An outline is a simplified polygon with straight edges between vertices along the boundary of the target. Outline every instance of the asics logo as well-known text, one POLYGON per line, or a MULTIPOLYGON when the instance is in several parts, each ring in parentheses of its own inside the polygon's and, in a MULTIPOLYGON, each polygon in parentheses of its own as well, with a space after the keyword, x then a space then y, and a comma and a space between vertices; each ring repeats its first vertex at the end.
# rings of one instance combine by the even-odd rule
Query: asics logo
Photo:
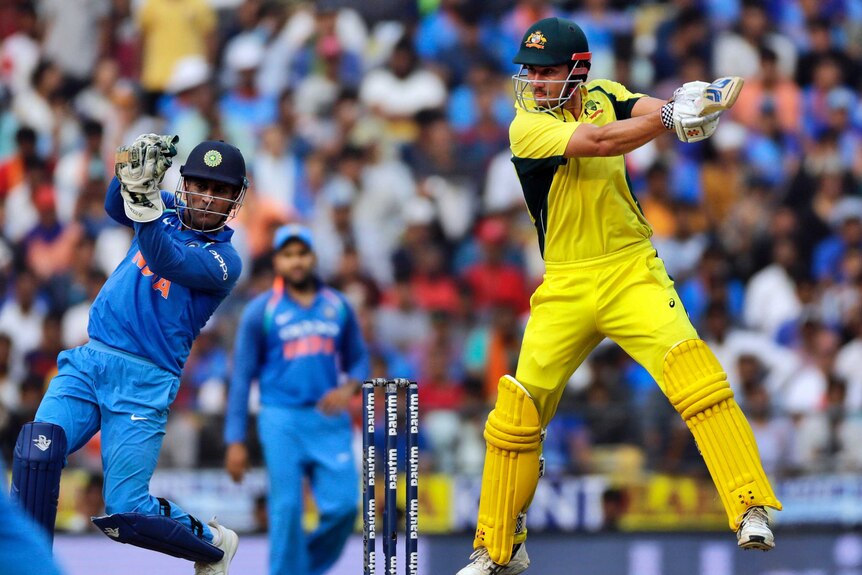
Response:
POLYGON ((131 416, 131 420, 134 421, 146 420, 149 418, 134 415, 133 413, 131 416))
POLYGON ((34 443, 37 448, 44 452, 50 447, 52 441, 47 439, 45 435, 39 435, 38 438, 33 440, 34 443))
POLYGON ((106 535, 112 538, 119 538, 119 528, 105 528, 104 531, 106 535))

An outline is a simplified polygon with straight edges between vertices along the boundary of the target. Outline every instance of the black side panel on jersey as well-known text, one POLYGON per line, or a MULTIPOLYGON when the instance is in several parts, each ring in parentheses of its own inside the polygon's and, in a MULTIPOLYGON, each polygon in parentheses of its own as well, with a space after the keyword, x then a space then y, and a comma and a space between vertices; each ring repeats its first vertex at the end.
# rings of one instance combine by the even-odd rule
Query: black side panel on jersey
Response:
POLYGON ((622 101, 618 101, 615 95, 609 93, 599 86, 595 86, 588 91, 592 92, 597 91, 602 93, 610 102, 614 110, 616 120, 623 120, 631 118, 632 110, 639 97, 632 98, 622 101))
POLYGON ((543 256, 547 220, 548 198, 555 172, 558 167, 565 164, 568 159, 563 156, 556 156, 552 157, 536 159, 513 157, 512 159, 522 187, 528 209, 537 231, 540 250, 543 256))

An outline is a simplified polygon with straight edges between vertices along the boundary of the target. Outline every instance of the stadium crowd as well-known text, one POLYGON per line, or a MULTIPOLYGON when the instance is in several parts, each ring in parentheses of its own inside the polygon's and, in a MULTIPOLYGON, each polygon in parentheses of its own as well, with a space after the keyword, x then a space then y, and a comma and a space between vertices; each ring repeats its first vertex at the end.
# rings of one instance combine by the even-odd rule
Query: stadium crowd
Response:
MULTIPOLYGON (((610 78, 638 91, 666 98, 683 82, 738 74, 747 80, 739 101, 710 141, 685 146, 669 135, 627 156, 631 186, 654 230, 654 242, 697 329, 719 357, 752 424, 767 472, 776 477, 815 472, 862 471, 862 29, 862 0, 681 0, 632 3, 612 0, 377 0, 373 2, 265 0, 11 0, 0 5, 0 451, 8 462, 20 425, 32 419, 62 349, 85 342, 88 305, 129 245, 130 232, 108 218, 102 206, 116 147, 146 132, 179 134, 179 156, 162 187, 171 191, 190 146, 207 137, 236 143, 248 160, 251 187, 234 236, 245 263, 244 279, 195 343, 171 417, 161 465, 181 467, 218 467, 223 458, 222 427, 235 326, 245 303, 272 282, 269 247, 274 228, 287 221, 305 222, 314 232, 321 278, 349 294, 372 352, 374 376, 415 378, 420 382, 426 469, 479 475, 484 451, 482 426, 500 375, 514 372, 531 293, 541 280, 543 265, 508 150, 508 124, 512 117, 511 59, 528 24, 554 14, 574 19, 586 32, 593 56, 591 78, 610 78)), ((648 470, 706 473, 687 429, 646 372, 606 341, 573 377, 544 445, 548 473, 591 473, 635 452, 648 470)), ((98 437, 70 465, 99 469, 98 437)))

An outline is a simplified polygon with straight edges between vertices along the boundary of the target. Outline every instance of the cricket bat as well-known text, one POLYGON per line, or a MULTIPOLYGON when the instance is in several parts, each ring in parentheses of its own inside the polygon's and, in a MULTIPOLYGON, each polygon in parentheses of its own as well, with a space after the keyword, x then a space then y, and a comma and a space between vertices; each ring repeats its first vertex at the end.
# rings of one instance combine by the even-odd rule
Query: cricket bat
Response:
POLYGON ((714 112, 726 110, 733 106, 744 84, 744 79, 740 77, 732 76, 717 79, 704 88, 703 101, 703 109, 699 116, 705 116, 714 112))

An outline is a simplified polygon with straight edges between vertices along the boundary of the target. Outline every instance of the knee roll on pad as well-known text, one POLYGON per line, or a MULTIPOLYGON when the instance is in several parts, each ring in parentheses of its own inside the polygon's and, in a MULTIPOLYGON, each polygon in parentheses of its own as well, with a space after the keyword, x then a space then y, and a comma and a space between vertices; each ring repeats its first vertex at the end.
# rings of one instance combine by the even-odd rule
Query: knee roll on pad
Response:
POLYGON ((736 530, 743 514, 751 506, 767 506, 782 509, 763 470, 753 433, 730 388, 726 375, 717 359, 701 339, 690 339, 682 342, 670 350, 665 358, 663 369, 665 392, 674 407, 680 414, 692 433, 721 497, 732 530, 736 530))
POLYGON ((220 561, 224 554, 222 550, 201 538, 202 528, 197 520, 192 523, 197 527, 196 534, 174 519, 163 515, 148 515, 137 513, 118 513, 110 515, 92 518, 93 523, 112 540, 163 553, 187 560, 208 563, 220 561))
POLYGON ((67 447, 67 440, 63 428, 55 424, 43 422, 29 422, 23 426, 19 433, 13 454, 11 496, 32 518, 46 530, 50 541, 53 537, 58 502, 61 472, 64 466, 67 447))
POLYGON ((534 402, 523 386, 508 374, 500 379, 495 409, 490 413, 485 428, 486 450, 476 535, 474 541, 474 547, 484 546, 494 562, 505 565, 509 562, 516 534, 523 540, 525 531, 518 521, 529 505, 535 492, 541 469, 540 458, 542 435, 540 416, 534 402))

